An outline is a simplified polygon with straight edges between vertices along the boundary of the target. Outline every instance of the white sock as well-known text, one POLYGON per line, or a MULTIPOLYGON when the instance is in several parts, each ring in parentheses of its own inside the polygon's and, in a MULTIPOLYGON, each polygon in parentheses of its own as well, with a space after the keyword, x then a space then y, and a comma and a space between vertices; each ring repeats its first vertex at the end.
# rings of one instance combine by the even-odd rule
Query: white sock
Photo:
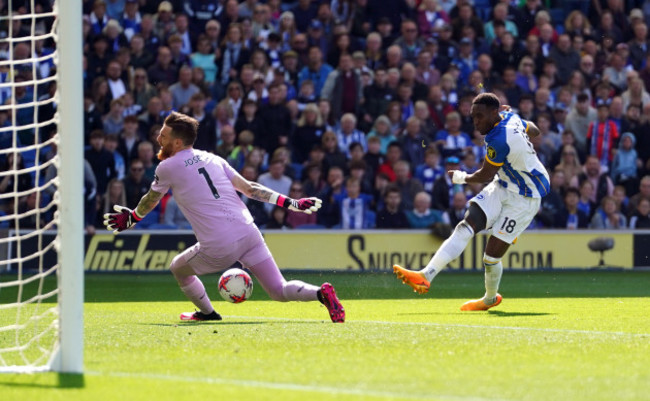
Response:
POLYGON ((485 284, 486 292, 484 298, 484 302, 489 305, 495 302, 503 270, 503 266, 500 258, 494 258, 485 254, 483 259, 485 268, 485 284))
POLYGON ((435 276, 453 260, 460 256, 475 233, 472 228, 466 222, 461 222, 456 227, 451 236, 447 240, 446 239, 427 265, 422 271, 425 275, 426 279, 431 282, 435 276))
POLYGON ((200 279, 195 276, 191 276, 188 280, 192 281, 188 284, 180 287, 183 292, 187 297, 195 306, 199 308, 201 312, 205 314, 211 314, 214 310, 203 284, 200 279))

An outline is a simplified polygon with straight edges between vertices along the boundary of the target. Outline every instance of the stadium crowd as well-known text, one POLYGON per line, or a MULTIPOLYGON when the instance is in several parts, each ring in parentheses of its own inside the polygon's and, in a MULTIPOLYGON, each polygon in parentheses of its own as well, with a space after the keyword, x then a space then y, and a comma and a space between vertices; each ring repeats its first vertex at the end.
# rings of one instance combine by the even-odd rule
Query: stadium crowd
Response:
MULTIPOLYGON (((118 203, 133 209, 154 178, 158 148, 156 137, 167 114, 176 109, 201 121, 195 147, 220 155, 244 176, 294 198, 313 196, 323 199, 323 208, 315 215, 300 214, 242 197, 259 227, 271 229, 328 227, 350 229, 373 228, 451 228, 464 216, 468 200, 483 188, 478 185, 454 185, 445 173, 447 169, 477 170, 486 155, 482 136, 475 131, 469 114, 474 95, 491 90, 525 119, 535 122, 543 134, 531 142, 551 177, 551 193, 545 197, 531 228, 594 229, 650 228, 650 0, 300 0, 296 2, 247 0, 95 0, 83 2, 86 225, 89 232, 101 224, 100 216, 118 203)), ((187 228, 187 223, 171 194, 137 226, 141 228, 187 228)), ((53 83, 36 95, 16 88, 16 102, 30 101, 36 96, 46 99, 57 89, 53 83)), ((5 45, 0 58, 13 51, 14 59, 27 58, 31 49, 5 45)), ((47 118, 54 110, 40 108, 38 113, 16 113, 17 119, 47 118)), ((0 183, 0 193, 12 190, 15 177, 7 176, 0 183)), ((44 54, 53 50, 36 40, 33 54, 44 54)), ((30 195, 20 205, 22 211, 36 207, 30 195)), ((33 186, 27 174, 20 176, 19 188, 33 186)), ((11 125, 11 115, 0 112, 0 125, 11 125)), ((40 65, 36 72, 48 76, 53 65, 40 65)), ((38 0, 35 7, 49 8, 49 0, 38 0)), ((6 157, 3 170, 11 168, 13 161, 6 157)), ((32 215, 21 227, 37 223, 32 215)), ((14 25, 14 36, 23 28, 14 25)))

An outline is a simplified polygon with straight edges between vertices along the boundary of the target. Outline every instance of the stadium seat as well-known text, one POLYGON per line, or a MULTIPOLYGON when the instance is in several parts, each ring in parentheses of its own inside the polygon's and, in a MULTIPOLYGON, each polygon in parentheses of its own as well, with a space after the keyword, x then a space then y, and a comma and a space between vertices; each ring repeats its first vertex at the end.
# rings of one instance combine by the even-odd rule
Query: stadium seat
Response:
POLYGON ((318 224, 305 224, 303 225, 301 225, 294 228, 296 229, 326 229, 326 226, 318 224))
POLYGON ((179 229, 179 227, 173 224, 158 223, 154 223, 154 224, 149 225, 148 229, 153 230, 174 230, 179 229))
POLYGON ((154 211, 149 212, 141 221, 136 224, 134 228, 137 229, 149 229, 150 226, 154 224, 159 224, 160 214, 161 213, 157 210, 152 210, 154 211))

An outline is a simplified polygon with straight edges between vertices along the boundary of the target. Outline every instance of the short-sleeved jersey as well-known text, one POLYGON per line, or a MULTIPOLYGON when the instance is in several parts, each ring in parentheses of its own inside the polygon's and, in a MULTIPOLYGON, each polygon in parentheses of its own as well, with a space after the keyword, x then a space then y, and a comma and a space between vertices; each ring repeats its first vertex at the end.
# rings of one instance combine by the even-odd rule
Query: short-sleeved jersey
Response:
POLYGON ((500 112, 501 119, 485 137, 487 153, 484 161, 501 167, 498 171, 498 179, 500 184, 507 189, 526 197, 539 198, 546 196, 550 191, 549 177, 545 167, 539 160, 527 135, 528 123, 512 112, 500 112))
POLYGON ((152 190, 161 193, 166 193, 170 188, 179 207, 191 225, 199 242, 206 245, 212 244, 219 246, 231 243, 243 237, 249 233, 253 219, 250 213, 239 197, 231 181, 236 172, 223 158, 210 153, 195 149, 186 149, 176 153, 171 157, 161 162, 156 169, 154 181, 151 186, 152 190))

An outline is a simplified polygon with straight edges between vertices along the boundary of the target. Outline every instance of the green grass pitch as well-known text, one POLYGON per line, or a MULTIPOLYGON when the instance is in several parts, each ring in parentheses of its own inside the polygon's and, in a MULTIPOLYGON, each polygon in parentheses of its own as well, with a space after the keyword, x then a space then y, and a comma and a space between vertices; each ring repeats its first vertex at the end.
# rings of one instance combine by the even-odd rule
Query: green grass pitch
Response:
MULTIPOLYGON (((483 273, 441 274, 429 294, 420 297, 389 274, 286 274, 288 279, 301 279, 316 284, 332 281, 348 313, 345 324, 331 324, 324 307, 317 303, 272 303, 257 284, 251 301, 236 305, 221 301, 216 288, 217 275, 203 278, 223 322, 180 323, 178 313, 192 310, 170 275, 88 275, 86 281, 85 328, 85 375, 79 376, 50 373, 28 375, 0 374, 0 401, 95 400, 444 400, 459 401, 514 400, 650 400, 650 272, 505 272, 502 282, 503 303, 491 312, 459 312, 460 304, 483 293, 483 273)), ((7 291, 0 294, 0 302, 5 302, 13 296, 7 291)), ((0 311, 0 324, 11 320, 5 312, 0 311)), ((0 343, 8 336, 0 331, 0 343)))

